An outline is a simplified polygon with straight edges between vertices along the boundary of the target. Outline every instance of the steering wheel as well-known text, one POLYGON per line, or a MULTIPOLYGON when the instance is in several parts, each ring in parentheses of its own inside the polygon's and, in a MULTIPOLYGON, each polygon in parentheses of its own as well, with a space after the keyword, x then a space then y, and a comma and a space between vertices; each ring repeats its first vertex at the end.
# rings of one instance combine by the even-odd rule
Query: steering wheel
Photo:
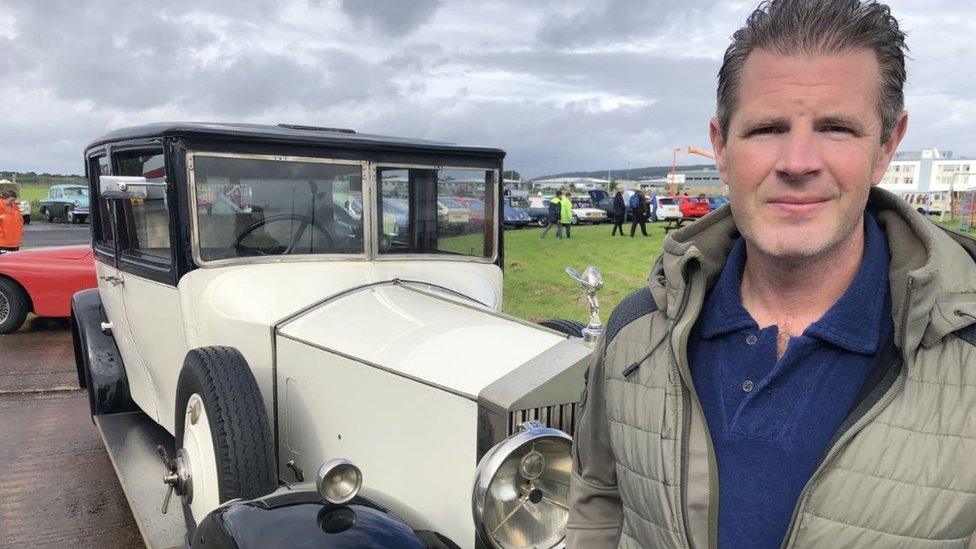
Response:
POLYGON ((328 251, 334 250, 335 246, 334 238, 327 228, 308 216, 296 213, 283 213, 269 216, 255 222, 244 229, 237 237, 233 245, 236 251, 257 255, 288 255, 301 240, 310 225, 324 237, 326 242, 325 246, 328 251), (258 229, 266 225, 281 221, 296 221, 300 222, 289 243, 286 247, 277 246, 270 251, 246 246, 242 244, 243 240, 258 229))

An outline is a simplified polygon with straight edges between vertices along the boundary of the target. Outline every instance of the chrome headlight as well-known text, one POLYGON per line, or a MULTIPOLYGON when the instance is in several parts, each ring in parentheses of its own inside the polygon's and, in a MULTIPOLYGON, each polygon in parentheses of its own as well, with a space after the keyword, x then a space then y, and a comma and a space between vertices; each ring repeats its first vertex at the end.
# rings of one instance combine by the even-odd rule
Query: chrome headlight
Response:
POLYGON ((497 549, 524 547, 545 549, 564 546, 566 525, 568 520, 568 496, 571 471, 571 437, 562 431, 544 427, 537 421, 523 423, 516 432, 490 450, 479 463, 473 492, 473 515, 478 534, 490 546, 497 549))
POLYGON ((359 468, 349 460, 341 459, 333 459, 319 466, 316 477, 316 488, 320 495, 327 501, 334 504, 342 504, 352 500, 359 492, 362 487, 362 474, 359 468))

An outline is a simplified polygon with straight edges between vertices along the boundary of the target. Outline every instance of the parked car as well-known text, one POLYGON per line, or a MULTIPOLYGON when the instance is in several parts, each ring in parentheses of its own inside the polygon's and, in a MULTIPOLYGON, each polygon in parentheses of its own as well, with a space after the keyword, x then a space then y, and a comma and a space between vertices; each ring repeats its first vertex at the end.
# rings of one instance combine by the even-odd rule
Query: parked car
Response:
POLYGON ((918 191, 914 192, 903 192, 900 196, 918 212, 924 215, 938 215, 949 211, 950 203, 950 195, 949 191, 918 191))
MULTIPOLYGON (((379 237, 379 247, 383 250, 389 250, 394 240, 405 238, 408 223, 407 214, 394 198, 384 198, 383 229, 379 237)), ((352 192, 344 202, 343 210, 357 221, 362 219, 363 212, 361 195, 352 192)))
POLYGON ((705 217, 711 210, 711 206, 704 194, 693 198, 686 195, 681 197, 679 204, 679 209, 683 217, 691 219, 705 217))
MULTIPOLYGON (((565 541, 572 434, 585 372, 598 331, 564 319, 541 326, 502 314, 503 239, 498 212, 487 208, 482 230, 459 235, 444 231, 438 199, 462 181, 487 204, 500 203, 503 151, 300 126, 181 123, 148 125, 114 131, 89 144, 84 158, 94 195, 92 234, 98 288, 74 295, 72 309, 78 380, 88 391, 91 410, 147 542, 153 546, 230 547, 326 546, 415 547, 560 547, 565 541), (361 239, 341 241, 334 217, 318 214, 357 196, 365 203, 356 222, 361 239), (409 230, 385 249, 380 245, 392 199, 408 210, 409 230), (231 179, 252 187, 247 208, 217 207, 231 179), (216 196, 209 211, 199 205, 194 191, 212 187, 216 196), (163 164, 171 179, 145 178, 149 168, 163 164)), ((577 281, 603 281, 588 269, 577 281)))
POLYGON ((476 198, 468 197, 460 197, 454 196, 454 200, 466 207, 469 212, 469 222, 472 228, 480 229, 484 226, 485 220, 485 205, 484 201, 476 198))
POLYGON ((583 197, 571 196, 572 206, 572 223, 576 225, 584 223, 598 224, 608 220, 607 213, 603 210, 593 206, 591 200, 588 196, 583 197))
POLYGON ((528 199, 529 206, 527 212, 531 219, 540 227, 545 227, 550 224, 549 213, 549 204, 553 197, 549 196, 535 196, 528 199))
POLYGON ((652 208, 651 215, 651 221, 657 221, 679 219, 683 216, 676 199, 670 197, 657 195, 653 197, 651 203, 652 208))
POLYGON ((724 205, 729 203, 729 199, 724 196, 711 196, 707 198, 709 203, 711 212, 724 205))
POLYGON ((450 232, 460 233, 466 230, 470 222, 470 214, 467 208, 462 204, 458 202, 451 197, 442 197, 437 199, 438 215, 438 222, 441 229, 450 232))
POLYGON ((48 222, 52 222, 56 217, 63 217, 68 223, 83 223, 88 217, 90 212, 89 205, 89 188, 82 185, 66 184, 51 186, 46 197, 40 200, 39 212, 48 222))
MULTIPOLYGON (((30 223, 31 219, 31 209, 30 202, 26 200, 19 200, 19 209, 25 225, 30 223)), ((0 194, 7 190, 12 190, 17 192, 18 196, 22 197, 19 184, 4 179, 0 179, 0 194)))
POLYGON ((503 226, 518 229, 520 229, 533 223, 533 220, 525 210, 511 206, 508 202, 503 204, 503 226))
MULTIPOLYGON (((614 204, 613 206, 614 196, 605 196, 595 203, 595 207, 605 211, 608 220, 612 222, 614 213, 614 204)), ((629 205, 629 197, 625 195, 625 221, 631 221, 633 217, 633 212, 629 205)))
POLYGON ((29 312, 41 317, 70 317, 70 302, 73 294, 82 290, 96 287, 95 270, 91 248, 87 246, 53 247, 25 250, 0 254, 0 334, 12 333, 20 329, 29 312))

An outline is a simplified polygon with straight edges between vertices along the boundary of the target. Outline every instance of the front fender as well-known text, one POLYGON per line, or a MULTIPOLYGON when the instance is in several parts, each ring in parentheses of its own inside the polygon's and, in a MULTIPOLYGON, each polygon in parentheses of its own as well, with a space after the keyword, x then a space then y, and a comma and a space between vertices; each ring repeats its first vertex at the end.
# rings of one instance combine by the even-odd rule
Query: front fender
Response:
POLYGON ((325 502, 316 491, 279 492, 273 495, 251 501, 235 502, 224 505, 206 516, 193 533, 191 548, 242 549, 272 547, 317 548, 358 548, 393 547, 408 549, 457 549, 457 545, 447 538, 431 530, 416 530, 386 508, 362 496, 358 496, 348 503, 340 505, 325 502))

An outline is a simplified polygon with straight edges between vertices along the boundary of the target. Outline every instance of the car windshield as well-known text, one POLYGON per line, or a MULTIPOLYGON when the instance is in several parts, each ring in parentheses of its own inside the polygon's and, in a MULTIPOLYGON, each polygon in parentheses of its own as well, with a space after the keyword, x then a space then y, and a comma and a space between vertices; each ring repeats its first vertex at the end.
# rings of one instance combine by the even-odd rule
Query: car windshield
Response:
POLYGON ((89 189, 85 187, 68 187, 63 189, 63 195, 67 197, 75 197, 82 196, 87 197, 89 194, 89 189))
POLYGON ((659 198, 657 202, 661 205, 674 205, 675 203, 673 199, 669 198, 659 198))
POLYGON ((201 259, 208 261, 244 257, 319 254, 362 254, 364 250, 361 212, 362 176, 360 163, 340 164, 310 159, 305 161, 209 154, 195 154, 193 172, 196 195, 197 243, 201 259), (358 199, 360 206, 358 213, 354 205, 358 199))
POLYGON ((460 255, 490 258, 494 256, 494 219, 491 204, 495 204, 496 173, 492 170, 379 167, 377 171, 379 219, 379 253, 384 254, 437 254, 460 255), (472 214, 474 207, 463 204, 454 197, 469 201, 473 199, 481 202, 477 219, 472 214), (391 212, 399 218, 394 227, 387 219, 391 212))

